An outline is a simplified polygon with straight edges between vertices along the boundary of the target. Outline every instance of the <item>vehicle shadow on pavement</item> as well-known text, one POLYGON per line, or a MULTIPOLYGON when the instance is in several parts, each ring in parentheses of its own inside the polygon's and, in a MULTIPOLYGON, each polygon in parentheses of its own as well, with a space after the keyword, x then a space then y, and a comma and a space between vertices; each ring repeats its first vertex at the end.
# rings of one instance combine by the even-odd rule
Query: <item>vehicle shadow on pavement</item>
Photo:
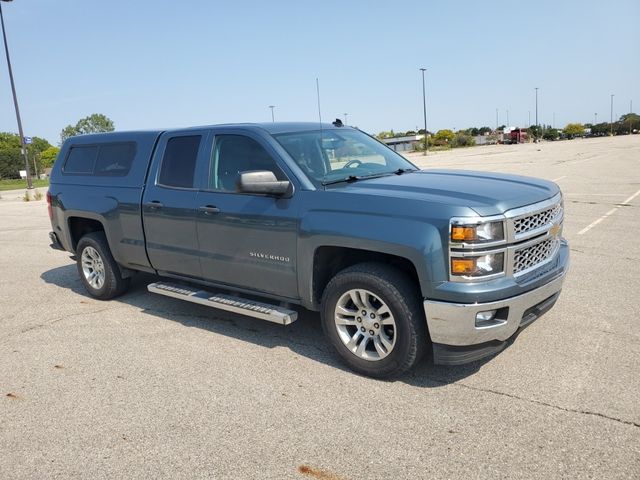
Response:
MULTIPOLYGON (((126 304, 161 319, 179 323, 186 326, 233 338, 268 348, 285 347, 302 356, 343 371, 351 372, 341 361, 323 334, 318 313, 307 310, 301 307, 293 307, 299 314, 297 321, 290 325, 284 326, 167 297, 153 294, 147 291, 147 285, 159 279, 155 276, 141 273, 133 277, 130 290, 124 295, 108 302, 126 304)), ((440 387, 460 380, 476 372, 486 360, 455 367, 445 367, 433 365, 432 359, 422 359, 421 363, 397 380, 415 386, 426 388, 440 387)), ((45 271, 41 275, 41 279, 47 283, 70 290, 84 298, 90 298, 79 278, 75 263, 45 271)))

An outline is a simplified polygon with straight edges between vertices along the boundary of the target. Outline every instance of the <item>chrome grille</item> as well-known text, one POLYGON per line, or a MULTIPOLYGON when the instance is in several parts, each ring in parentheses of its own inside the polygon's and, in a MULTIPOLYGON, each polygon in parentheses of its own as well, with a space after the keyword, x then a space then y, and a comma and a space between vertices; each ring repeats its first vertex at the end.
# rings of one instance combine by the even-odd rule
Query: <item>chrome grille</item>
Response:
POLYGON ((514 275, 525 271, 537 266, 553 257, 559 244, 559 240, 554 237, 528 247, 515 251, 514 256, 513 271, 514 275))
POLYGON ((523 234, 535 230, 551 223, 562 215, 562 207, 560 202, 552 207, 525 217, 514 219, 514 231, 515 235, 523 234))

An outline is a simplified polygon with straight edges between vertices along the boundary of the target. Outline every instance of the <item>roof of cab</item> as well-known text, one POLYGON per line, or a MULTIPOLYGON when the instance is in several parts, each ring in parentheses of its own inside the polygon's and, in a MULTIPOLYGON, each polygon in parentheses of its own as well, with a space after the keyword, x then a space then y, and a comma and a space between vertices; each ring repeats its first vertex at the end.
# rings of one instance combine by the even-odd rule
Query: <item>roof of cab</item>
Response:
POLYGON ((290 133, 294 132, 337 129, 338 128, 352 128, 350 127, 337 127, 332 124, 315 122, 270 122, 268 123, 240 123, 220 124, 156 130, 119 131, 99 133, 86 134, 70 137, 74 143, 91 143, 105 141, 109 142, 131 140, 132 137, 139 136, 158 136, 163 133, 168 132, 176 132, 188 130, 199 130, 211 128, 247 129, 250 130, 261 129, 271 134, 290 133))

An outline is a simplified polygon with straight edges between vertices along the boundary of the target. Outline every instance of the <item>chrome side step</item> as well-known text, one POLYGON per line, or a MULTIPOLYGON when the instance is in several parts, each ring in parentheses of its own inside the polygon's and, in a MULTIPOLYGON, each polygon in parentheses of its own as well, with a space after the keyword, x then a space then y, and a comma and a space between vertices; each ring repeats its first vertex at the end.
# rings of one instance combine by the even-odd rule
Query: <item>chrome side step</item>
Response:
POLYGON ((278 306, 254 301, 232 296, 226 294, 214 293, 185 286, 162 282, 157 282, 148 285, 147 289, 151 292, 231 312, 277 323, 283 325, 287 325, 297 320, 297 312, 278 306))

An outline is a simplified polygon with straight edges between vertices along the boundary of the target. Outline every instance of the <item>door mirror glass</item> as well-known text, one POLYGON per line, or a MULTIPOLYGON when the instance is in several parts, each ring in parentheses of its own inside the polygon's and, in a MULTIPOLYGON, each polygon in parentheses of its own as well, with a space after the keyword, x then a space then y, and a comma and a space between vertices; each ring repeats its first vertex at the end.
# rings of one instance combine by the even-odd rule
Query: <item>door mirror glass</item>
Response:
POLYGON ((278 180, 273 171, 250 171, 240 173, 237 185, 239 193, 247 193, 271 195, 278 196, 282 196, 290 192, 291 186, 290 182, 285 180, 278 180))

